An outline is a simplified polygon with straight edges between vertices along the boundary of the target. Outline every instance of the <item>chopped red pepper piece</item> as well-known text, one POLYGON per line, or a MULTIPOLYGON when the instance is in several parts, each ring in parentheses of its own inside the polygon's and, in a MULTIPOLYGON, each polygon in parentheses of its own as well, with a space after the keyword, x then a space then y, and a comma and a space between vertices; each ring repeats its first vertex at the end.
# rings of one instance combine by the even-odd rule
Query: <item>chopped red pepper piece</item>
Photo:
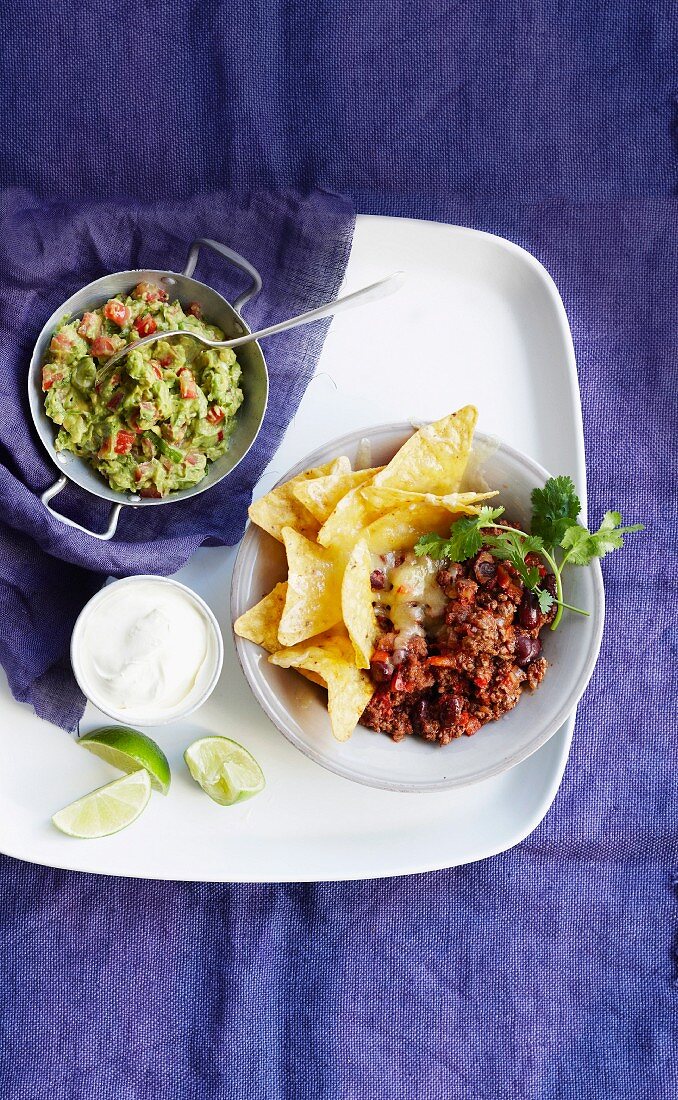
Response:
POLYGON ((45 392, 51 389, 55 382, 61 381, 64 376, 62 371, 54 371, 49 365, 42 368, 42 390, 45 392))
POLYGON ((99 334, 101 327, 101 319, 99 315, 91 312, 85 312, 78 328, 78 334, 89 341, 95 339, 99 334))
POLYGON ((192 399, 197 397, 197 388, 191 371, 187 368, 183 368, 179 373, 179 380, 181 397, 185 399, 192 399))
POLYGON ((114 446, 114 453, 120 455, 129 454, 136 440, 136 433, 124 430, 119 430, 117 433, 114 446))
POLYGON ((390 654, 385 650, 381 649, 377 649, 373 652, 371 660, 373 661, 382 663, 389 662, 391 658, 390 654))
POLYGON ((118 391, 118 392, 114 394, 107 404, 107 408, 114 411, 121 403, 123 399, 124 395, 122 391, 118 391))
POLYGON ((109 300, 104 307, 104 314, 107 319, 121 327, 128 322, 130 314, 129 308, 121 302, 114 300, 109 300))
POLYGON ((207 411, 206 419, 211 423, 215 424, 221 422, 225 417, 225 411, 220 405, 214 405, 207 411))
POLYGON ((150 303, 155 302, 166 302, 168 299, 168 292, 155 284, 144 282, 140 282, 135 288, 132 295, 136 299, 141 299, 150 303))
POLYGON ((157 331, 157 324, 154 318, 149 314, 145 314, 137 318, 134 322, 134 326, 140 337, 151 335, 157 331))
POLYGON ((50 350, 55 354, 68 354, 73 348, 76 342, 74 334, 69 331, 63 331, 56 334, 52 339, 50 343, 50 350))
POLYGON ((391 691, 403 691, 407 690, 407 683, 404 678, 400 669, 398 669, 394 674, 391 683, 391 691))
POLYGON ((104 336, 99 336, 92 342, 90 350, 92 355, 97 358, 108 357, 113 354, 117 346, 116 342, 110 337, 104 336))

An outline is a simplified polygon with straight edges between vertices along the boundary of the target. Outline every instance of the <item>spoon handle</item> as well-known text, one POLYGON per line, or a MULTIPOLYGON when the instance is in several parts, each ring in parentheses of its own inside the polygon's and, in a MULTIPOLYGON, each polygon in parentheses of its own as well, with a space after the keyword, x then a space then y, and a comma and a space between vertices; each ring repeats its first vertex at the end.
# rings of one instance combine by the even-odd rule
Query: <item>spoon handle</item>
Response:
POLYGON ((255 332, 221 342, 217 346, 234 348, 246 343, 285 331, 344 311, 354 306, 376 300, 394 292, 400 288, 404 280, 404 272, 398 271, 374 283, 321 306, 255 332))
POLYGON ((107 376, 114 364, 134 350, 147 344, 175 336, 192 336, 207 346, 214 348, 232 348, 336 314, 353 306, 377 299, 392 293, 399 289, 404 281, 404 272, 398 271, 374 283, 321 306, 260 330, 222 341, 211 340, 189 330, 179 330, 161 331, 138 339, 113 354, 97 371, 97 383, 107 376))

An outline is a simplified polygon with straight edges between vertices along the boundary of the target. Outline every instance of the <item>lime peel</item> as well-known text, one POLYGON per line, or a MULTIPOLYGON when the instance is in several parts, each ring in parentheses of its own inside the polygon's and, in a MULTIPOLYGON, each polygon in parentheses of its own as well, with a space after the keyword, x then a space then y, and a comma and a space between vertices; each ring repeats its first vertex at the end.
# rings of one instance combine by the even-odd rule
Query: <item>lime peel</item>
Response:
POLYGON ((83 736, 78 742, 81 746, 121 771, 131 773, 140 767, 145 769, 149 774, 153 788, 166 795, 170 789, 171 773, 168 759, 156 742, 146 735, 133 728, 121 726, 111 726, 97 729, 83 736))
POLYGON ((191 775, 211 799, 221 805, 228 806, 247 800, 262 790, 265 785, 265 777, 257 761, 243 746, 228 738, 220 736, 210 736, 196 740, 185 750, 184 759, 191 775))
POLYGON ((85 795, 53 815, 52 821, 56 828, 67 835, 81 839, 91 839, 109 836, 123 829, 137 819, 148 803, 151 793, 151 779, 149 773, 142 767, 85 795))

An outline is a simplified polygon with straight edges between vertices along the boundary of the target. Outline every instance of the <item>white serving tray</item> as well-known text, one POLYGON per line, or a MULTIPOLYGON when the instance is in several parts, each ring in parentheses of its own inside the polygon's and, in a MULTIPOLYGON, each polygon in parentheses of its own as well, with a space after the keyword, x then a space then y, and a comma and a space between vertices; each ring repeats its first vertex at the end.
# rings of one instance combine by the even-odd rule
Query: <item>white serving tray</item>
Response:
MULTIPOLYGON (((571 742, 574 714, 546 745, 508 773, 465 789, 419 796, 368 788, 334 775, 302 756, 268 721, 251 694, 234 653, 229 616, 229 584, 235 549, 201 549, 177 576, 207 599, 221 623, 226 649, 222 679, 210 701, 186 722, 149 731, 166 750, 174 775, 169 797, 154 795, 140 820, 119 835, 81 842, 61 835, 49 824, 52 812, 115 775, 110 767, 81 750, 66 733, 37 719, 29 708, 13 702, 3 677, 0 698, 0 850, 15 857, 54 866, 108 874, 165 879, 263 882, 352 879, 412 873, 471 862, 504 851, 528 835, 545 815, 560 784, 571 742), (267 790, 248 803, 226 809, 213 804, 191 780, 181 757, 186 744, 207 732, 231 736, 252 750, 266 772, 267 790)), ((479 428, 518 447, 554 473, 570 473, 585 500, 584 448, 576 369, 569 326, 559 294, 544 268, 524 250, 491 235, 435 223, 359 216, 345 282, 350 290, 400 267, 408 274, 405 288, 392 297, 337 318, 332 324, 319 368, 279 450, 257 488, 257 496, 307 452, 356 427, 390 421, 433 419, 470 401, 480 408, 479 428)), ((89 706, 81 727, 84 731, 109 721, 89 706)))

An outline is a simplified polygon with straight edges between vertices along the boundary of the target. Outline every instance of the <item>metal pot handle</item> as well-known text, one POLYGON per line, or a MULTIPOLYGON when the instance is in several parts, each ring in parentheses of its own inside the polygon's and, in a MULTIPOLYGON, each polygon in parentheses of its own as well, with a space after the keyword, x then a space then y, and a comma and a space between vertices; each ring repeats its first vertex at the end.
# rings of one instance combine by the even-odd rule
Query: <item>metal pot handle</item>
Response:
POLYGON ((258 294, 262 287, 262 280, 258 271, 243 257, 238 253, 217 241, 210 239, 201 238, 196 240, 192 243, 183 273, 184 276, 191 277, 195 271, 201 246, 207 246, 229 260, 237 267, 249 275, 252 281, 250 286, 233 302, 233 307, 239 314, 245 305, 258 294))
POLYGON ((62 475, 58 480, 43 493, 40 499, 49 513, 60 522, 68 526, 75 528, 96 539, 105 541, 111 539, 115 533, 122 504, 116 504, 112 507, 107 528, 103 533, 94 532, 80 525, 74 521, 58 513, 49 506, 49 501, 66 487, 68 479, 62 475))

